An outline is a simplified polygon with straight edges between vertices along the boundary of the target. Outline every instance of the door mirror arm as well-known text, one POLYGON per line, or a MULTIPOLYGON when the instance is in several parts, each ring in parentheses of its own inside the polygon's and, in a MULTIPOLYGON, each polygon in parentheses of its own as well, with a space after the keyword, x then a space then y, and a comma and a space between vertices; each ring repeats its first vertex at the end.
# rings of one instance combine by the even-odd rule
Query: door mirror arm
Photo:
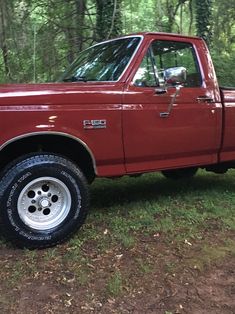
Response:
POLYGON ((176 91, 174 95, 173 95, 170 103, 168 107, 168 110, 165 112, 161 112, 160 115, 161 118, 165 118, 169 117, 171 112, 173 108, 174 102, 175 104, 176 99, 179 94, 180 91, 183 86, 184 85, 177 85, 176 87, 175 85, 176 91))
MULTIPOLYGON (((161 93, 163 93, 167 92, 167 87, 171 86, 176 88, 176 91, 174 95, 173 95, 167 110, 166 112, 161 112, 159 117, 164 118, 169 117, 172 110, 177 97, 179 94, 181 89, 186 81, 187 77, 187 72, 186 68, 182 67, 172 67, 174 68, 169 68, 163 71, 163 76, 164 80, 163 81, 164 87, 162 90, 166 91, 161 93)), ((156 92, 156 94, 162 94, 157 92, 156 92)))

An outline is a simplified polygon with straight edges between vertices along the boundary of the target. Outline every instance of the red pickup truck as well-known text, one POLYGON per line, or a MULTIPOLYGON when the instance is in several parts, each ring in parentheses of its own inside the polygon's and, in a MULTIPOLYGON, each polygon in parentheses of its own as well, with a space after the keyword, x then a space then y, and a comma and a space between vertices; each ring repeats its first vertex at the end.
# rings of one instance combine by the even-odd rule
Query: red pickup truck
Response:
POLYGON ((89 203, 88 183, 92 182, 95 177, 117 177, 125 175, 135 175, 147 172, 160 171, 167 177, 176 178, 193 176, 199 167, 222 174, 235 166, 235 89, 219 88, 209 51, 201 38, 162 33, 140 33, 100 43, 80 53, 78 57, 57 83, 21 85, 0 85, 0 164, 1 168, 0 197, 0 207, 1 228, 4 235, 18 246, 32 248, 42 248, 54 245, 65 240, 82 225, 86 217, 89 203))

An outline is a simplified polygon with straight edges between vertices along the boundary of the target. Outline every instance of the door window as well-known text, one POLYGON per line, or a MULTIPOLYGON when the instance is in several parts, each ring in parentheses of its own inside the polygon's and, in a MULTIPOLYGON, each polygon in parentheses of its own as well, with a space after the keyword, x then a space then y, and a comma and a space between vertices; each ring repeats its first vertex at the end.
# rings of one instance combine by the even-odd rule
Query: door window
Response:
POLYGON ((158 41, 153 42, 142 62, 134 78, 134 84, 137 86, 149 87, 154 86, 159 86, 159 82, 163 81, 164 70, 175 67, 185 67, 187 71, 187 80, 183 87, 200 87, 202 84, 202 80, 200 71, 195 53, 193 46, 189 43, 169 41, 158 41))
POLYGON ((157 73, 155 66, 154 59, 151 52, 151 49, 149 48, 147 53, 143 59, 140 66, 135 75, 134 80, 134 84, 135 86, 146 87, 154 87, 158 86, 157 73))

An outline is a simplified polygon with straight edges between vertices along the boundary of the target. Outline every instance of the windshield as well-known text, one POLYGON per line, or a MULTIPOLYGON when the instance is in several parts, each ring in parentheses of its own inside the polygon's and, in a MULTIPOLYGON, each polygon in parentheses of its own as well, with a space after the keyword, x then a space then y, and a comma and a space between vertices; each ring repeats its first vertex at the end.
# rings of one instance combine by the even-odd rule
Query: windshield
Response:
POLYGON ((111 41, 96 45, 81 52, 78 57, 64 74, 59 81, 69 82, 84 81, 117 81, 125 69, 127 65, 134 53, 140 41, 140 37, 129 37, 111 41))

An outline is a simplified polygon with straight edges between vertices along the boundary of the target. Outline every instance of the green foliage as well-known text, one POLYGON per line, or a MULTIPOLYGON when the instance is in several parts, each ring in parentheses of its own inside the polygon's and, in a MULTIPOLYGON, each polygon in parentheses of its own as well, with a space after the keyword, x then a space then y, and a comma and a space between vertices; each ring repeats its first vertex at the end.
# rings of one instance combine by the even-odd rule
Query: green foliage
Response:
POLYGON ((195 8, 197 35, 201 37, 206 40, 207 43, 210 44, 212 33, 211 35, 212 25, 212 9, 213 5, 212 4, 212 0, 195 0, 195 8))
POLYGON ((234 68, 235 60, 235 51, 232 53, 221 52, 220 55, 216 49, 212 49, 212 56, 214 63, 217 76, 220 86, 235 86, 235 66, 234 68))
POLYGON ((97 15, 96 20, 96 37, 97 41, 100 41, 111 38, 116 37, 122 33, 122 28, 121 7, 121 1, 119 0, 96 0, 97 15))
POLYGON ((8 1, 0 1, 0 83, 13 82, 44 82, 56 80, 68 65, 75 59, 78 52, 96 42, 118 36, 122 34, 144 31, 157 31, 181 33, 191 35, 197 34, 205 39, 210 44, 215 62, 217 74, 222 85, 235 85, 235 74, 233 70, 235 50, 235 1, 228 3, 224 0, 122 0, 44 0, 38 1, 34 0, 8 1))

